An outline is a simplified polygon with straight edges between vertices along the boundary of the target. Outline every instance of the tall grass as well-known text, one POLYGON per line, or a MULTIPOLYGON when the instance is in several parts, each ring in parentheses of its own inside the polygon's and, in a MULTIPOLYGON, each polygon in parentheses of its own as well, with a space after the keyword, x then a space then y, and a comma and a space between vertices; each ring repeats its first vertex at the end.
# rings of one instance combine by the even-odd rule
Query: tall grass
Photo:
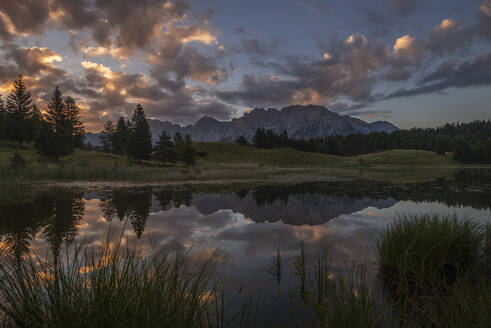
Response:
POLYGON ((463 220, 456 217, 424 216, 403 217, 396 221, 376 242, 379 266, 379 278, 387 294, 395 303, 399 312, 401 326, 405 325, 453 327, 471 326, 476 327, 489 327, 489 310, 491 306, 491 278, 486 267, 486 246, 489 241, 489 231, 487 239, 483 228, 468 220, 463 220))
POLYGON ((365 265, 353 266, 345 276, 336 277, 331 265, 332 258, 326 245, 322 245, 314 257, 312 262, 307 259, 303 244, 300 244, 300 250, 295 262, 295 272, 299 283, 298 287, 291 289, 291 295, 296 302, 294 309, 294 327, 389 327, 394 326, 395 321, 390 308, 385 307, 384 303, 373 290, 373 280, 369 279, 365 265))
POLYGON ((199 264, 191 265, 185 253, 179 246, 157 250, 147 255, 139 248, 123 244, 122 239, 115 243, 109 240, 100 246, 89 246, 84 242, 69 248, 64 259, 56 259, 48 263, 37 258, 26 258, 21 261, 4 254, 0 266, 0 320, 2 327, 203 327, 225 326, 221 314, 214 311, 222 308, 219 303, 220 284, 215 279, 213 261, 207 258, 199 264))
MULTIPOLYGON (((153 250, 149 255, 144 249, 122 238, 114 238, 109 234, 106 241, 95 245, 85 241, 68 245, 63 254, 55 256, 49 261, 30 256, 19 258, 5 252, 0 254, 0 327, 218 327, 256 327, 259 299, 255 306, 246 300, 233 314, 225 299, 235 299, 235 295, 226 295, 223 282, 217 274, 213 256, 190 260, 187 252, 177 245, 153 250)), ((290 289, 292 321, 287 321, 292 327, 489 327, 491 322, 491 225, 484 227, 453 217, 419 216, 400 218, 383 233, 377 241, 379 273, 375 278, 367 272, 366 265, 355 265, 342 276, 334 272, 329 248, 324 243, 314 255, 306 251, 303 242, 299 246, 299 252, 292 266, 297 279, 297 286, 290 289), (379 277, 384 293, 380 293, 378 282, 379 277)), ((279 287, 285 263, 278 248, 269 272, 274 275, 279 287)))

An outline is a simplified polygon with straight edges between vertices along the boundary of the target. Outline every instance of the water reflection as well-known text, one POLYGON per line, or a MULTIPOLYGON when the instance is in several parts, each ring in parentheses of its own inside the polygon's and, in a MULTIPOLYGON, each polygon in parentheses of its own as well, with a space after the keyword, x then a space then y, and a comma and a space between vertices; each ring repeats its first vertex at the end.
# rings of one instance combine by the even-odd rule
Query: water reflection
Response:
MULTIPOLYGON (((441 179, 426 183, 394 184, 363 180, 350 180, 328 183, 307 183, 285 186, 266 186, 223 192, 209 192, 205 190, 152 187, 95 190, 67 189, 49 189, 36 194, 28 200, 18 200, 0 203, 0 245, 19 259, 33 251, 41 255, 49 252, 56 262, 64 243, 70 243, 78 236, 98 241, 105 238, 109 225, 123 230, 126 237, 140 239, 148 246, 165 244, 176 239, 184 245, 211 251, 219 248, 227 259, 221 271, 232 279, 247 277, 267 277, 267 269, 271 263, 271 257, 280 249, 286 266, 296 255, 299 240, 304 240, 307 246, 312 246, 321 241, 327 241, 340 256, 338 268, 351 262, 373 261, 373 238, 400 213, 426 213, 457 214, 480 220, 488 220, 491 215, 491 182, 489 170, 466 170, 457 173, 452 180, 441 179)), ((288 272, 284 272, 283 280, 289 281, 288 272)))
POLYGON ((82 192, 78 192, 57 191, 55 192, 45 192, 34 200, 0 207, 0 216, 1 220, 0 229, 0 248, 5 250, 11 254, 19 266, 21 259, 31 255, 31 242, 36 239, 41 234, 46 241, 46 245, 49 247, 52 258, 55 265, 59 262, 62 246, 71 243, 77 235, 81 223, 83 219, 85 207, 85 202, 82 192))

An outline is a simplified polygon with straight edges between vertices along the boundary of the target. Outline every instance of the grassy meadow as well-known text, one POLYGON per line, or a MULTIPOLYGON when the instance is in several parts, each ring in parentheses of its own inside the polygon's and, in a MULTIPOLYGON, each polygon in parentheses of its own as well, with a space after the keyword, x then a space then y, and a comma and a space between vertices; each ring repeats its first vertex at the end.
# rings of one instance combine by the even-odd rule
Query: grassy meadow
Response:
MULTIPOLYGON (((291 181, 320 180, 341 175, 360 175, 360 170, 365 170, 367 178, 377 178, 382 175, 376 169, 399 168, 423 167, 434 168, 457 168, 463 166, 452 159, 452 154, 438 155, 432 152, 413 150, 394 150, 349 157, 298 151, 290 148, 262 149, 230 143, 209 143, 199 142, 194 144, 195 150, 207 155, 198 157, 197 166, 187 167, 181 164, 162 166, 159 162, 147 161, 140 163, 129 160, 125 157, 98 152, 76 149, 74 153, 57 161, 48 160, 37 154, 33 146, 28 144, 21 147, 11 142, 0 142, 0 175, 3 181, 23 180, 28 181, 73 181, 77 180, 90 181, 131 181, 156 182, 247 180, 278 180, 285 179, 291 181), (29 162, 25 170, 10 169, 9 162, 16 151, 29 162)), ((392 176, 388 175, 387 180, 400 179, 401 174, 397 173, 392 176)), ((423 170, 417 169, 418 177, 423 170)), ((428 173, 429 169, 423 171, 428 173)))

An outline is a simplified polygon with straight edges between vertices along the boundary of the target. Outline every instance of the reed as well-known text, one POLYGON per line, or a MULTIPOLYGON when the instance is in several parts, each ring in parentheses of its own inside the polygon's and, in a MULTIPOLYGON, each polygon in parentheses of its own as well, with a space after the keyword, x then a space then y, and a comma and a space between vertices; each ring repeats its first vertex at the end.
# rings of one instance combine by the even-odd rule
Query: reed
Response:
POLYGON ((98 246, 92 246, 85 242, 68 247, 66 256, 61 256, 48 263, 37 258, 16 259, 3 253, 0 268, 0 314, 3 327, 204 327, 225 326, 220 319, 222 315, 214 311, 223 308, 219 305, 220 283, 216 278, 212 259, 204 259, 198 264, 191 264, 185 251, 178 246, 156 250, 147 255, 140 248, 132 246, 121 238, 115 242, 110 239, 98 246))
POLYGON ((461 327, 473 322, 472 327, 486 327, 485 323, 489 318, 490 298, 491 293, 489 272, 486 268, 486 246, 489 241, 485 234, 486 229, 468 220, 451 217, 440 217, 436 215, 402 216, 383 233, 376 243, 379 266, 378 276, 385 292, 395 304, 399 314, 399 318, 401 326, 422 326, 461 327))

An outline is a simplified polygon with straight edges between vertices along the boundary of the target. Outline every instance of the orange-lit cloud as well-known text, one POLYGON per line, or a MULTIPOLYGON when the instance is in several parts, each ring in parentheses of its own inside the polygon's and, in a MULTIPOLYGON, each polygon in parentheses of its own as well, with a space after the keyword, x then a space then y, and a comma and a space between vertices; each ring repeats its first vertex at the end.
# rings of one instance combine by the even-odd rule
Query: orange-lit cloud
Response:
POLYGON ((484 14, 491 17, 491 0, 483 0, 481 5, 480 8, 484 14))

